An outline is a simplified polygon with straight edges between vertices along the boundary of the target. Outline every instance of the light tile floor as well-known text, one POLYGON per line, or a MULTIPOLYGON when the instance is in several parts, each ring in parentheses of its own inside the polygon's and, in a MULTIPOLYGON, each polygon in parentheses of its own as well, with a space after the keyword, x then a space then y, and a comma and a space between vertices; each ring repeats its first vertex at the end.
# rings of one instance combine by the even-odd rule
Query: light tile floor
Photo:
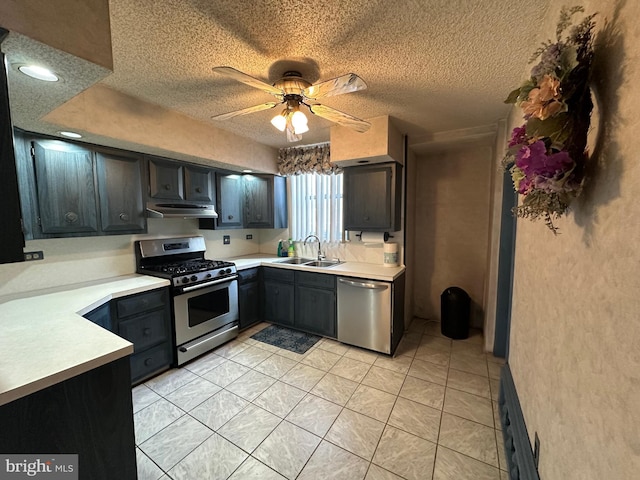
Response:
POLYGON ((240 480, 248 479, 441 480, 501 480, 507 478, 500 428, 497 418, 497 391, 501 360, 483 352, 481 332, 474 332, 468 340, 454 341, 440 335, 440 324, 415 317, 393 358, 323 339, 303 356, 253 340, 249 337, 269 324, 263 323, 242 333, 238 338, 179 369, 171 370, 132 389, 139 479, 240 480))

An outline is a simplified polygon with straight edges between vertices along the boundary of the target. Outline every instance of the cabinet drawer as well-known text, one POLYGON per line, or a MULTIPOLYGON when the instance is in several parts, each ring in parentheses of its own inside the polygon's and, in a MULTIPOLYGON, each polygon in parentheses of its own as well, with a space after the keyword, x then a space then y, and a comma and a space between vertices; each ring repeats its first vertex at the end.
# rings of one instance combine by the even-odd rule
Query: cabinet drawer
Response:
POLYGON ((244 284, 252 282, 258 282, 258 267, 249 269, 238 271, 238 284, 244 284))
POLYGON ((158 346, 134 355, 130 356, 132 383, 133 383, 170 365, 172 360, 170 349, 168 344, 162 344, 158 346))
POLYGON ((294 279, 294 271, 290 270, 274 268, 265 267, 263 274, 265 280, 271 280, 281 282, 286 282, 293 283, 294 279))
POLYGON ((322 288, 333 289, 335 288, 335 276, 331 274, 323 274, 307 272, 295 272, 295 280, 296 284, 304 284, 304 285, 322 288))
POLYGON ((168 290, 164 288, 125 298, 116 301, 117 307, 117 314, 118 318, 126 317, 151 310, 165 306, 168 300, 168 290))
POLYGON ((134 352, 137 353, 149 347, 168 339, 169 334, 165 314, 165 309, 152 312, 133 318, 129 320, 120 322, 118 328, 120 336, 128 340, 134 344, 134 352))

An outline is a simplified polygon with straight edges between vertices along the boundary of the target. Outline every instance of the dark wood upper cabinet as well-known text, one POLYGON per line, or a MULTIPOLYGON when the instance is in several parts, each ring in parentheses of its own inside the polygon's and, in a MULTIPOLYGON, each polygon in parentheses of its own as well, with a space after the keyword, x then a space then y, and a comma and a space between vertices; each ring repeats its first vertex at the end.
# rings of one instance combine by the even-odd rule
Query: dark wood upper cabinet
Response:
POLYGON ((204 219, 200 221, 200 229, 259 228, 288 228, 288 219, 286 181, 284 177, 267 174, 259 174, 243 175, 218 172, 216 176, 217 190, 217 211, 219 216, 216 221, 204 219))
POLYGON ((143 193, 143 160, 141 155, 99 147, 87 148, 82 144, 54 139, 17 130, 14 135, 16 161, 25 237, 29 239, 104 235, 147 232, 143 193))
POLYGON ((245 228, 273 228, 273 189, 270 184, 272 177, 261 175, 247 175, 243 177, 245 209, 245 228))
POLYGON ((41 231, 45 234, 84 233, 98 232, 98 223, 92 154, 90 150, 65 142, 54 140, 34 140, 31 144, 35 170, 41 231))
POLYGON ((186 200, 196 202, 202 202, 210 204, 215 202, 215 171, 206 167, 202 168, 191 165, 186 165, 184 169, 184 181, 186 196, 186 200))
POLYGON ((141 157, 133 157, 121 156, 110 153, 97 152, 96 158, 97 181, 100 210, 101 229, 105 232, 144 232, 146 228, 145 212, 143 204, 142 179, 142 162, 141 157))
POLYGON ((217 207, 218 211, 217 228, 239 228, 243 227, 243 180, 242 175, 217 173, 216 175, 217 191, 217 207))
POLYGON ((149 173, 149 194, 151 198, 169 200, 184 200, 183 164, 155 158, 149 157, 148 163, 149 173))
POLYGON ((402 165, 395 163, 386 163, 344 168, 344 230, 377 231, 396 231, 401 229, 401 217, 402 165))
POLYGON ((286 178, 280 176, 255 174, 253 175, 244 175, 243 180, 244 188, 245 220, 244 224, 246 228, 287 228, 286 178))

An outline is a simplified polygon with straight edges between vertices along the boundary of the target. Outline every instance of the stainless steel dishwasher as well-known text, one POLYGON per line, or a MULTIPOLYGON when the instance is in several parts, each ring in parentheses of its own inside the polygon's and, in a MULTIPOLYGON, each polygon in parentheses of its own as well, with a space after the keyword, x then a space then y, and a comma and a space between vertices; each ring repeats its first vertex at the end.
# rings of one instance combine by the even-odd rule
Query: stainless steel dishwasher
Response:
POLYGON ((391 353, 392 309, 392 283, 342 277, 338 277, 337 296, 337 339, 341 342, 389 354, 391 353))

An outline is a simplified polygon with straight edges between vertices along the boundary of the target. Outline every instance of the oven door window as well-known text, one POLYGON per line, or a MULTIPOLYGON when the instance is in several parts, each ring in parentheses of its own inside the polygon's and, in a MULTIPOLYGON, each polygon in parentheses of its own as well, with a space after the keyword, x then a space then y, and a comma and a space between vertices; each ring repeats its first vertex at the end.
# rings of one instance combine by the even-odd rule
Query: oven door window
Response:
POLYGON ((230 309, 229 296, 229 290, 227 287, 190 298, 187 303, 188 313, 188 319, 189 327, 194 327, 208 321, 229 313, 230 309))

